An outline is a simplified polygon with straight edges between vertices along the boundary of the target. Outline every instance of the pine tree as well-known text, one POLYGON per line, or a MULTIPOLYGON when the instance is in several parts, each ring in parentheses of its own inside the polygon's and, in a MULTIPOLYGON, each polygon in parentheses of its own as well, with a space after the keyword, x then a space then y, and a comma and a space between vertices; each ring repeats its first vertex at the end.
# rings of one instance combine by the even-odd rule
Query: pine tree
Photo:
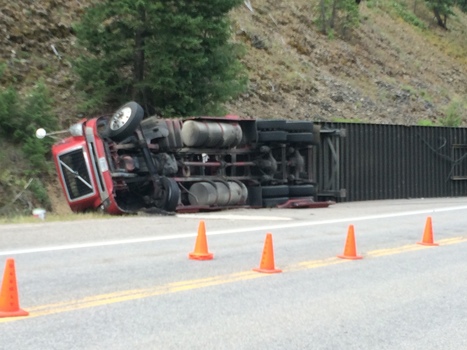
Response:
POLYGON ((346 37, 349 29, 358 27, 359 23, 359 1, 351 0, 320 0, 319 7, 319 13, 320 13, 318 21, 321 28, 321 33, 333 36, 335 32, 342 37, 346 37))
POLYGON ((428 6, 433 12, 439 26, 447 30, 447 20, 450 16, 454 14, 452 9, 455 4, 455 0, 425 0, 428 6))
POLYGON ((218 113, 222 111, 222 103, 237 95, 244 90, 247 81, 244 67, 240 64, 241 47, 230 42, 230 24, 227 15, 230 10, 241 3, 241 0, 190 0, 104 0, 87 9, 81 21, 75 28, 79 45, 87 50, 75 61, 76 70, 81 79, 81 84, 89 99, 90 105, 108 104, 116 105, 132 99, 140 103, 148 113, 156 112, 165 116, 177 115, 181 116, 218 113))
POLYGON ((467 0, 457 0, 456 3, 463 12, 467 12, 467 0))

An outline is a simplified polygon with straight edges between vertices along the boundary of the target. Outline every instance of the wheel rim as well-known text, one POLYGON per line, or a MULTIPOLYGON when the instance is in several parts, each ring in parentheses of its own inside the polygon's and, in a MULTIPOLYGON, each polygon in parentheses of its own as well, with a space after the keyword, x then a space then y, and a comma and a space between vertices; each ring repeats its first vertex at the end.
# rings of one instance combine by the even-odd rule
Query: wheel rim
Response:
POLYGON ((155 203, 156 207, 171 212, 175 211, 179 200, 180 194, 178 185, 175 180, 163 177, 161 179, 161 198, 156 200, 155 203))
POLYGON ((124 107, 113 115, 111 119, 110 125, 110 129, 113 130, 117 130, 121 128, 127 123, 131 116, 132 110, 130 107, 124 107))

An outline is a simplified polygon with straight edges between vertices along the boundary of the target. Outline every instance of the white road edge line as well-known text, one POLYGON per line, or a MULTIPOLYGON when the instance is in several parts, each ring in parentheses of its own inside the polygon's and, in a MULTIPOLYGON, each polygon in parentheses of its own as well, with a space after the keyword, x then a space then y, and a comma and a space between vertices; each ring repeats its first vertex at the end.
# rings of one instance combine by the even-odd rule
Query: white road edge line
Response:
POLYGON ((214 214, 210 213, 207 215, 199 213, 200 214, 177 214, 176 216, 180 218, 201 219, 230 219, 228 220, 236 219, 240 219, 246 221, 257 221, 261 220, 274 221, 290 221, 294 218, 286 217, 280 217, 258 216, 244 216, 240 215, 222 214, 214 214))
MULTIPOLYGON (((442 212, 461 210, 467 209, 467 206, 452 207, 411 211, 356 217, 317 221, 312 222, 308 221, 304 222, 287 223, 275 225, 260 226, 249 228, 242 228, 226 230, 210 231, 208 236, 261 231, 268 231, 278 229, 314 226, 347 222, 354 222, 390 218, 442 212)), ((185 238, 196 237, 197 232, 190 233, 153 237, 148 237, 132 239, 127 239, 106 241, 55 246, 25 249, 21 249, 6 251, 0 251, 0 256, 6 256, 67 250, 119 245, 141 243, 159 241, 180 239, 185 238)))

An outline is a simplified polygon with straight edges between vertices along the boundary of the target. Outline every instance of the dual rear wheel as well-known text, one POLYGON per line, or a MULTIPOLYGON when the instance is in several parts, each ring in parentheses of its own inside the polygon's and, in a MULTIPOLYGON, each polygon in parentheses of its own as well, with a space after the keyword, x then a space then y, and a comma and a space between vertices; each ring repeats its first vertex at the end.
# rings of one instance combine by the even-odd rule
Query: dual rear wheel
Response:
POLYGON ((290 199, 299 198, 307 198, 315 196, 316 192, 315 186, 311 184, 304 184, 300 185, 288 185, 266 186, 261 186, 262 192, 262 203, 264 207, 274 207, 278 205, 282 204, 286 202, 290 199))

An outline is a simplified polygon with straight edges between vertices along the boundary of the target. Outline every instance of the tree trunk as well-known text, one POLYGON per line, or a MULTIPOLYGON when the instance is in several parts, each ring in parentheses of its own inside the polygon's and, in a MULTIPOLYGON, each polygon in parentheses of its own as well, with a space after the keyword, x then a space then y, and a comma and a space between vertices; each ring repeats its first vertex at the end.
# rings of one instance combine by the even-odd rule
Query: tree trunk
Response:
POLYGON ((339 0, 333 0, 332 7, 332 14, 330 20, 330 28, 334 29, 335 25, 335 19, 337 15, 337 5, 339 0))
MULTIPOLYGON (((133 98, 138 101, 145 106, 145 110, 147 108, 147 104, 145 90, 145 86, 140 85, 144 80, 145 57, 144 46, 145 42, 144 35, 144 25, 141 27, 136 29, 135 36, 135 45, 134 62, 133 75, 134 82, 133 86, 136 86, 132 92, 133 98)), ((145 12, 142 7, 139 14, 141 23, 145 23, 146 16, 145 12)))
POLYGON ((320 0, 321 19, 322 25, 322 32, 323 34, 327 34, 327 28, 326 11, 326 7, 325 0, 320 0))
POLYGON ((437 24, 441 27, 445 29, 447 29, 446 26, 446 16, 444 17, 444 21, 438 9, 434 8, 433 10, 435 17, 437 20, 437 24))

